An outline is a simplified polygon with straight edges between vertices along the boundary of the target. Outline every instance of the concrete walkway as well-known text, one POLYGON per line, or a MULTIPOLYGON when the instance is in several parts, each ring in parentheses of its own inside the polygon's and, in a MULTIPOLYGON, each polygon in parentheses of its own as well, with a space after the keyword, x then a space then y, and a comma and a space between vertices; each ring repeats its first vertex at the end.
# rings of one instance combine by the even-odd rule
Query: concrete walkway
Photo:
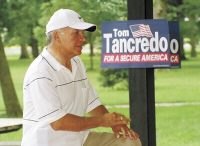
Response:
MULTIPOLYGON (((200 106, 200 102, 179 102, 175 103, 156 103, 156 107, 173 107, 186 106, 190 106, 191 105, 196 106, 200 106)), ((105 107, 110 108, 129 108, 129 105, 125 104, 123 105, 108 105, 105 107)))

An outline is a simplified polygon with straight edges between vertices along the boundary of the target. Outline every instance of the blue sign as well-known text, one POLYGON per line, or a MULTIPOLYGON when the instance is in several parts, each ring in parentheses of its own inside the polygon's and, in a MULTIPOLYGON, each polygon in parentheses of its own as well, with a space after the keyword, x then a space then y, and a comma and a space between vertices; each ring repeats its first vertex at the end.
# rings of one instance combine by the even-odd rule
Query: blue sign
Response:
POLYGON ((179 35, 179 26, 177 22, 169 22, 165 20, 130 20, 128 21, 124 21, 104 22, 102 25, 102 60, 101 60, 103 68, 175 68, 180 67, 180 58, 179 35))

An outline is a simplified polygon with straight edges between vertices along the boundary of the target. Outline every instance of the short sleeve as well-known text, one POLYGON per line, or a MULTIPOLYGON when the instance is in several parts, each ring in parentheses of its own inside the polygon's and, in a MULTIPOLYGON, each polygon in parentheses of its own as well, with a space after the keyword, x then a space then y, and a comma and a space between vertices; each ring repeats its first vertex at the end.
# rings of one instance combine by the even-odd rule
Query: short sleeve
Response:
POLYGON ((101 103, 99 99, 99 95, 98 97, 97 93, 88 80, 89 92, 89 98, 88 103, 87 112, 89 112, 100 105, 101 105, 101 103))

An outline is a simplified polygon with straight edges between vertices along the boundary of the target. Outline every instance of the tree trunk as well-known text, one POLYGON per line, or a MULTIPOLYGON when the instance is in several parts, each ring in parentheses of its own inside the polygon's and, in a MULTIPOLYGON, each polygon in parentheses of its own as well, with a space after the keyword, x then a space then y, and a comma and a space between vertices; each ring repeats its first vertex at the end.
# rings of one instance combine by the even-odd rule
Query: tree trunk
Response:
POLYGON ((94 49, 93 44, 94 43, 90 42, 90 69, 93 70, 94 68, 93 58, 94 54, 94 49))
POLYGON ((181 50, 180 54, 181 60, 187 60, 186 55, 185 57, 185 52, 183 46, 183 37, 180 36, 180 52, 181 50))
POLYGON ((27 48, 25 44, 21 44, 21 52, 20 59, 24 59, 29 58, 27 48))
POLYGON ((35 58, 39 55, 38 42, 35 38, 32 38, 31 42, 30 46, 31 44, 32 50, 32 56, 35 58))
POLYGON ((11 74, 9 69, 8 62, 7 62, 5 54, 2 39, 0 34, 0 80, 2 91, 3 98, 6 110, 7 116, 10 117, 21 117, 22 115, 22 110, 19 103, 16 92, 14 86, 13 82, 12 81, 11 74))
POLYGON ((195 41, 191 41, 191 57, 196 57, 197 55, 196 48, 195 41))

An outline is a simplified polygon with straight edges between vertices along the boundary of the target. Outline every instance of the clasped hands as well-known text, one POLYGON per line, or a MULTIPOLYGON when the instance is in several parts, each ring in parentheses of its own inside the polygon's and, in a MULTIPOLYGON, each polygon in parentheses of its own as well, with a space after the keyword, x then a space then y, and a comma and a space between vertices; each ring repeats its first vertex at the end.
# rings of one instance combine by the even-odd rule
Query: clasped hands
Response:
POLYGON ((128 125, 130 121, 130 119, 121 114, 113 112, 114 113, 108 113, 104 114, 103 119, 104 120, 103 125, 105 127, 111 127, 113 131, 117 138, 121 138, 119 137, 126 138, 135 139, 139 138, 139 135, 131 129, 128 126, 128 125))

